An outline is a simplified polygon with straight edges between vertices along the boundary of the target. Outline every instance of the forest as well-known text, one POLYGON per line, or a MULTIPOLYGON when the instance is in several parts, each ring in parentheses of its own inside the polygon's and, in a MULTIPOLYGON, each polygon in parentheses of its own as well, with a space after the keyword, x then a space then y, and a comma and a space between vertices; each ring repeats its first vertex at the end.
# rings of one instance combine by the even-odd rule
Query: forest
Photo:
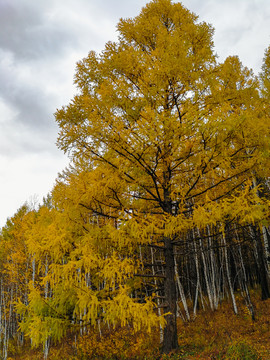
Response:
POLYGON ((260 74, 256 75, 235 56, 230 56, 220 63, 214 49, 213 28, 183 6, 170 0, 151 0, 135 18, 121 19, 117 25, 118 41, 108 42, 101 53, 89 52, 88 56, 78 62, 74 79, 78 91, 70 103, 57 110, 55 118, 59 128, 57 147, 69 155, 70 165, 58 177, 52 190, 37 208, 26 203, 8 220, 0 232, 0 359, 6 359, 200 359, 270 359, 270 353, 270 179, 270 47, 266 49, 260 74))

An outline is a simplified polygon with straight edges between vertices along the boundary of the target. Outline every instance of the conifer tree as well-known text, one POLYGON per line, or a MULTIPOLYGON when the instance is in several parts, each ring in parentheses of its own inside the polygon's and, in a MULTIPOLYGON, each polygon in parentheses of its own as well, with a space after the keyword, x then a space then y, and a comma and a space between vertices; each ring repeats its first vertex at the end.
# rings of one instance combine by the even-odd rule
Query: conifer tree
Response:
MULTIPOLYGON (((58 147, 69 153, 76 167, 86 167, 90 175, 92 189, 79 205, 100 218, 112 218, 117 224, 113 231, 119 232, 122 241, 137 244, 147 243, 162 249, 164 258, 164 284, 166 323, 164 334, 163 352, 169 352, 177 347, 177 326, 176 322, 177 296, 174 253, 177 242, 184 234, 195 226, 205 228, 208 224, 225 223, 234 211, 236 197, 246 199, 247 203, 254 204, 254 193, 250 193, 246 180, 251 178, 254 168, 265 160, 262 153, 268 128, 269 119, 263 110, 257 82, 251 71, 243 66, 237 57, 229 57, 222 64, 217 63, 213 50, 213 27, 203 22, 198 22, 198 17, 180 4, 167 0, 152 0, 135 19, 121 19, 118 25, 119 38, 116 43, 108 42, 103 52, 97 54, 91 51, 87 57, 78 63, 75 79, 79 92, 68 106, 57 111, 56 119, 60 128, 58 147)), ((236 216, 252 216, 247 208, 241 208, 239 201, 236 216)))

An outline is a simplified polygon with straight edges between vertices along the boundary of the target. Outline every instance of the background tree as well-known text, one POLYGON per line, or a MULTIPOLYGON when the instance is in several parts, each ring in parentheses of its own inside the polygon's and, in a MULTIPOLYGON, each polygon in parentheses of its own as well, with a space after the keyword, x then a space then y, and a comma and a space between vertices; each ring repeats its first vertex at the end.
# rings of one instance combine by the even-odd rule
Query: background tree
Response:
POLYGON ((19 329, 18 323, 19 317, 15 309, 15 303, 20 300, 23 304, 27 304, 28 300, 28 286, 32 280, 33 258, 29 252, 26 244, 27 232, 35 222, 35 211, 31 209, 29 205, 24 204, 7 222, 0 232, 0 320, 0 341, 1 355, 3 359, 7 359, 9 339, 16 338, 19 344, 23 344, 24 339, 22 334, 19 329))

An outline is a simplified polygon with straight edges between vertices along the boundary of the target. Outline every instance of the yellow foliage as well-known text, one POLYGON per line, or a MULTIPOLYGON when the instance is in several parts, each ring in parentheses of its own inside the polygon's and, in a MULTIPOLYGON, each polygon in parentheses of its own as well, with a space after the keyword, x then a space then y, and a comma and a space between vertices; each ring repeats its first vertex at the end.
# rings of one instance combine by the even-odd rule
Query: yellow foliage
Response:
POLYGON ((143 304, 139 304, 136 300, 131 298, 129 293, 129 289, 122 287, 118 292, 116 296, 111 300, 106 300, 104 303, 104 319, 109 322, 115 324, 120 323, 122 327, 128 324, 132 324, 135 331, 138 331, 145 328, 148 332, 151 332, 151 329, 159 324, 163 327, 166 325, 165 315, 159 317, 153 309, 157 306, 149 299, 145 299, 145 302, 143 304))

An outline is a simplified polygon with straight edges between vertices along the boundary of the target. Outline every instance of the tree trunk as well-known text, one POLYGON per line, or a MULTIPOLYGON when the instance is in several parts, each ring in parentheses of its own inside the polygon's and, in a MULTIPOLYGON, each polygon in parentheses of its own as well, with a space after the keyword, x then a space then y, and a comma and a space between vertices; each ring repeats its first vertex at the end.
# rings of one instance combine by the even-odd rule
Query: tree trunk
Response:
MULTIPOLYGON (((249 310, 253 321, 255 321, 255 312, 250 296, 247 283, 247 279, 244 262, 240 243, 239 243, 238 248, 242 276, 242 287, 244 295, 244 297, 248 310, 249 310)), ((237 232, 236 231, 237 240, 239 241, 237 232)))
POLYGON ((172 242, 170 238, 165 238, 164 241, 165 248, 164 252, 165 262, 165 276, 164 286, 166 301, 165 313, 170 313, 166 317, 167 322, 164 331, 164 336, 162 352, 165 353, 169 353, 174 350, 178 348, 177 331, 177 298, 175 276, 175 268, 174 261, 173 246, 172 242))
MULTIPOLYGON (((163 329, 161 325, 160 326, 160 342, 162 345, 163 341, 163 329)), ((157 301, 158 309, 158 315, 161 316, 160 300, 158 297, 157 301)), ((155 262, 154 254, 153 249, 152 247, 151 249, 151 256, 152 264, 156 263, 155 262)), ((154 278, 155 290, 155 292, 158 287, 157 278, 154 278)), ((153 265, 152 269, 152 273, 154 277, 155 275, 155 268, 153 265)))
POLYGON ((232 301, 234 313, 237 314, 238 314, 238 310, 235 297, 230 273, 229 266, 228 257, 226 239, 224 234, 222 237, 224 246, 224 250, 225 266, 226 271, 227 275, 227 280, 230 293, 232 301))
POLYGON ((259 229, 255 226, 251 226, 251 228, 255 242, 256 250, 257 248, 258 260, 258 267, 260 279, 261 287, 261 299, 263 300, 267 300, 270 296, 270 282, 268 274, 266 261, 263 247, 262 243, 259 229))
POLYGON ((199 236, 199 243, 201 256, 203 264, 204 273, 204 277, 207 293, 211 310, 213 311, 214 309, 214 304, 213 289, 210 283, 209 279, 211 278, 210 269, 208 265, 206 260, 205 253, 203 245, 201 238, 201 235, 199 230, 197 227, 197 231, 199 236))
POLYGON ((269 275, 270 270, 269 267, 270 256, 269 245, 269 241, 268 236, 267 229, 263 224, 261 228, 263 238, 264 246, 266 260, 267 270, 269 275))
POLYGON ((185 312, 187 320, 190 320, 190 317, 189 312, 185 295, 183 287, 180 281, 180 278, 178 272, 178 267, 177 262, 175 257, 174 255, 175 271, 175 275, 176 283, 178 287, 179 294, 183 305, 184 307, 185 312))
POLYGON ((194 301, 193 314, 194 319, 195 319, 197 310, 198 300, 199 291, 200 285, 200 278, 199 265, 199 261, 198 257, 197 246, 194 231, 193 232, 193 241, 194 247, 195 265, 197 278, 196 287, 195 297, 194 301))

